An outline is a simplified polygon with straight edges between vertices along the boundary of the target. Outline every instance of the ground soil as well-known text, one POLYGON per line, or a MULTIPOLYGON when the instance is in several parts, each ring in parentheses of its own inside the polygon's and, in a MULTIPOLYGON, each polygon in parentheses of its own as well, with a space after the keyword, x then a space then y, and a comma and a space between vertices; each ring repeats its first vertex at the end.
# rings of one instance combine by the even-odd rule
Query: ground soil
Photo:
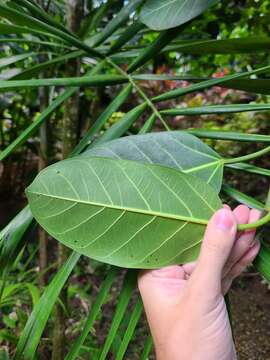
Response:
POLYGON ((230 293, 230 297, 232 317, 236 346, 238 353, 238 360, 270 360, 270 291, 268 286, 262 282, 261 278, 259 275, 252 273, 246 273, 235 282, 230 293))

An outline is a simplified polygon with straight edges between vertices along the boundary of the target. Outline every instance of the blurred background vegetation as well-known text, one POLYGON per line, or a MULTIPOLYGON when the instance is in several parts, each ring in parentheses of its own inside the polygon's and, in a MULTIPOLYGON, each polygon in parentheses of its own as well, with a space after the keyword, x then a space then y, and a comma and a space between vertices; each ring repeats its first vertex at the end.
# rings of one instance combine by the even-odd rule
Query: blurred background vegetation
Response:
MULTIPOLYGON (((77 96, 58 108, 42 128, 0 164, 0 224, 2 228, 27 202, 23 191, 41 168, 62 158, 67 150, 63 148, 65 118, 70 110, 76 119, 75 126, 76 139, 80 139, 119 91, 119 86, 103 88, 84 88, 77 96)), ((0 306, 0 359, 13 353, 19 337, 33 306, 39 299, 42 289, 48 282, 58 265, 57 244, 40 230, 36 229, 28 233, 28 242, 9 275, 0 306), (40 244, 36 240, 33 231, 39 231, 40 244)), ((232 293, 232 307, 237 345, 241 359, 270 359, 270 304, 268 286, 263 284, 252 268, 234 286, 232 293)), ((269 18, 270 0, 225 0, 192 22, 192 26, 186 28, 182 34, 182 39, 222 39, 269 36, 270 28, 269 18)), ((143 67, 144 73, 179 75, 190 75, 200 77, 219 77, 236 72, 245 71, 269 65, 270 55, 268 50, 254 54, 201 54, 193 55, 172 51, 163 53, 143 67)), ((22 133, 39 115, 55 96, 54 88, 40 88, 0 93, 0 150, 4 149, 22 133)), ((78 334, 106 271, 105 265, 82 258, 76 267, 67 288, 67 301, 61 304, 65 320, 65 344, 72 342, 78 334)), ((173 129, 183 129, 197 127, 253 133, 270 134, 270 111, 221 115, 177 116, 168 118, 168 124, 173 129)), ((35 36, 28 37, 29 42, 11 42, 16 35, 0 34, 0 80, 10 79, 24 70, 54 56, 57 49, 51 46, 51 52, 32 57, 29 53, 40 50, 40 44, 34 42, 35 36), (22 56, 21 61, 7 63, 5 59, 15 54, 22 56)), ((269 101, 269 95, 257 95, 219 87, 214 88, 158 104, 159 109, 200 106, 208 104, 265 103, 269 101)), ((69 26, 74 33, 82 31, 89 18, 95 16, 96 10, 102 1, 85 0, 80 19, 73 22, 67 17, 71 15, 66 1, 40 2, 60 24, 70 21, 69 26)), ((120 276, 105 306, 104 317, 85 344, 85 350, 93 356, 104 339, 115 302, 122 278, 120 276)), ((228 181, 237 188, 263 201, 268 181, 266 177, 257 177, 243 172, 240 183, 232 171, 227 173, 228 181)), ((71 76, 84 73, 85 62, 74 59, 47 68, 40 76, 45 78, 71 76)), ((228 157, 256 151, 257 143, 241 143, 225 141, 207 140, 219 152, 228 157)), ((39 350, 40 359, 50 359, 54 352, 54 360, 62 359, 53 348, 60 345, 52 341, 55 315, 49 322, 39 350)), ((177 87, 189 85, 188 81, 153 81, 139 83, 147 95, 153 96, 177 87)), ((134 340, 135 346, 126 354, 126 359, 139 359, 138 355, 143 349, 141 339, 147 337, 147 327, 144 319, 134 340)), ((121 119, 125 113, 140 101, 134 92, 126 104, 113 115, 102 131, 121 119)), ((111 19, 121 8, 126 1, 111 1, 105 21, 111 19)), ((149 44, 159 35, 154 32, 146 31, 138 42, 142 48, 149 44)), ((136 134, 146 118, 142 117, 129 132, 136 134)), ((269 161, 263 158, 255 163, 265 168, 269 167, 269 161)), ((154 131, 163 130, 162 124, 157 120, 154 131)), ((129 45, 129 51, 136 43, 136 51, 138 43, 135 37, 129 45)), ((116 342, 112 346, 116 349, 120 345, 116 342)), ((81 358, 86 358, 82 350, 81 358)), ((115 71, 106 69, 106 73, 115 71)))

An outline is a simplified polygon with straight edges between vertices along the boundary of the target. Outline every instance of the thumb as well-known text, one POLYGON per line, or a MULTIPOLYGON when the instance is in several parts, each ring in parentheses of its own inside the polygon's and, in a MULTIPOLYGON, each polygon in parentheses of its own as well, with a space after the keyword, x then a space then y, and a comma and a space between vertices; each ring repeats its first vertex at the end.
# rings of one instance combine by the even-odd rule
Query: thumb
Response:
POLYGON ((221 286, 222 271, 229 256, 236 238, 237 228, 237 221, 232 211, 227 208, 222 208, 215 213, 210 220, 207 226, 202 245, 200 255, 195 269, 190 279, 193 283, 204 286, 204 289, 207 283, 207 287, 212 286, 218 290, 221 286))

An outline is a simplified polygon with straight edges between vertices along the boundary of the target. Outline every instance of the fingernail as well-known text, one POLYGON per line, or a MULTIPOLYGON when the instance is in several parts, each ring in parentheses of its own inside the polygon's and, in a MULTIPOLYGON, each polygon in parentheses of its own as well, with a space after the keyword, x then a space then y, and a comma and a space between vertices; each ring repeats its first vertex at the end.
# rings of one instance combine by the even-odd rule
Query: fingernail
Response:
POLYGON ((234 221, 233 218, 232 213, 230 210, 223 208, 216 213, 214 220, 216 227, 221 230, 225 232, 230 232, 234 225, 234 221))

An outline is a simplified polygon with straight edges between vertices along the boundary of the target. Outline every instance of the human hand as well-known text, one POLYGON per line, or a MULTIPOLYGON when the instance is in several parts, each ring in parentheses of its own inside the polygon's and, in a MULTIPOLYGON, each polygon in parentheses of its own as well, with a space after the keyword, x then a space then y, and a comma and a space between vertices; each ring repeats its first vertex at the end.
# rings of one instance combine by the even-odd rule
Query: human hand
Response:
POLYGON ((237 224, 250 223, 259 220, 260 212, 242 205, 238 206, 233 212, 226 204, 224 208, 217 211, 210 220, 205 233, 198 261, 180 266, 171 266, 157 270, 144 271, 139 275, 138 283, 155 346, 157 360, 232 360, 237 358, 227 311, 223 296, 227 293, 234 278, 238 276, 254 259, 258 253, 260 246, 259 242, 255 239, 255 229, 237 233, 237 224))

